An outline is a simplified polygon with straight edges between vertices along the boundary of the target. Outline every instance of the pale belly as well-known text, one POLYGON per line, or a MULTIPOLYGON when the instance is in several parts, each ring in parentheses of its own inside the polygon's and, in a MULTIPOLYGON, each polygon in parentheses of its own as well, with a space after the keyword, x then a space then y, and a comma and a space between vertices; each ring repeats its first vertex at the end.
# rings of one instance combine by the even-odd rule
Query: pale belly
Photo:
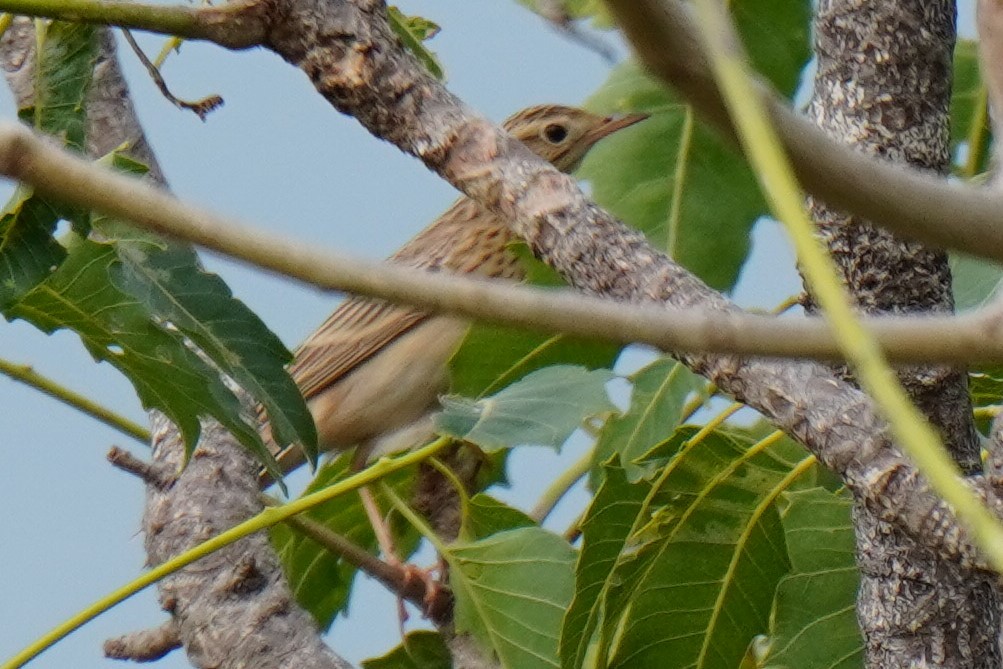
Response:
POLYGON ((401 431, 426 418, 431 411, 438 407, 438 398, 447 388, 448 380, 447 363, 470 325, 464 321, 446 317, 436 317, 422 323, 383 349, 337 383, 314 397, 308 404, 317 425, 321 450, 342 450, 358 445, 367 445, 393 433, 401 431))

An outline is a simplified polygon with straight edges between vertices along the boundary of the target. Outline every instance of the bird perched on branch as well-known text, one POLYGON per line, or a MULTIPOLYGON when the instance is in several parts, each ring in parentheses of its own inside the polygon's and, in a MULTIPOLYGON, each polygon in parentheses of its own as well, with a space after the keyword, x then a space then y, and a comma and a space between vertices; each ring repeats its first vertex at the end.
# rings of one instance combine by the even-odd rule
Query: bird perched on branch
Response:
MULTIPOLYGON (((432 435, 432 416, 448 383, 447 363, 470 324, 457 317, 430 314, 419 309, 361 297, 352 297, 341 304, 330 317, 297 348, 289 372, 300 388, 317 424, 320 450, 358 449, 355 461, 363 465, 373 452, 387 452, 416 444, 432 435)), ((389 259, 407 266, 511 280, 523 279, 521 262, 508 248, 514 237, 507 222, 464 196, 389 259)), ((557 105, 544 105, 527 108, 507 119, 503 126, 509 133, 564 173, 573 171, 595 143, 614 132, 645 119, 645 114, 603 117, 576 108, 557 105)), ((275 451, 281 470, 287 473, 304 462, 303 450, 295 446, 275 451)))

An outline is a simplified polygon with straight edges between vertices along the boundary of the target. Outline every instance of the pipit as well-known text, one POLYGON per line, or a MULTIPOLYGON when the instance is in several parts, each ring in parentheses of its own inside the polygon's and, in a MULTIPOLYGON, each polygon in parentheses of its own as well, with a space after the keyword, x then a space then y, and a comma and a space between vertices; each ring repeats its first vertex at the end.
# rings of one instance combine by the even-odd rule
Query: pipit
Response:
MULTIPOLYGON (((321 451, 357 448, 355 463, 363 464, 375 453, 385 453, 416 444, 432 435, 432 417, 448 381, 447 363, 470 325, 461 318, 430 314, 419 309, 361 297, 352 297, 343 302, 329 318, 297 348, 289 371, 300 388, 316 421, 321 451)), ((509 247, 515 238, 507 222, 463 196, 437 219, 393 255, 389 261, 417 268, 479 275, 506 280, 524 279, 524 268, 509 247)), ((528 108, 505 120, 504 127, 513 136, 564 173, 571 173, 597 141, 644 119, 648 115, 599 116, 577 108, 557 105, 543 105, 528 108)), ((282 471, 287 473, 304 462, 303 449, 295 446, 275 451, 282 471)), ((272 443, 265 427, 266 443, 272 443)))
MULTIPOLYGON (((439 396, 448 385, 448 362, 470 325, 461 318, 430 314, 419 309, 360 297, 348 298, 297 350, 289 371, 303 393, 317 426, 321 451, 355 449, 352 466, 360 470, 372 456, 422 444, 434 434, 433 419, 439 396)), ((524 268, 509 246, 515 239, 507 222, 466 197, 461 197, 442 215, 392 256, 389 261, 417 268, 478 275, 514 281, 524 278, 524 268)), ((639 114, 605 118, 576 108, 554 105, 530 107, 509 118, 503 127, 531 150, 567 174, 574 170, 596 142, 647 117, 639 114)), ((359 493, 385 558, 426 583, 426 606, 430 606, 439 587, 428 573, 405 565, 397 558, 390 532, 372 496, 364 487, 359 493)), ((297 445, 279 450, 264 427, 265 442, 272 445, 282 471, 287 473, 304 462, 304 453, 297 445)))

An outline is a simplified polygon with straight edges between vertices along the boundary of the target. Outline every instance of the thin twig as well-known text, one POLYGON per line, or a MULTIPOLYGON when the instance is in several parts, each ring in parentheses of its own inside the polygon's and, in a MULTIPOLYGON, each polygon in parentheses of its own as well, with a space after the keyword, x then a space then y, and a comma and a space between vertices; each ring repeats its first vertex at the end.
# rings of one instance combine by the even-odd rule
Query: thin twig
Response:
POLYGON ((148 485, 162 490, 169 486, 173 479, 163 468, 140 459, 118 446, 112 446, 106 457, 110 464, 121 470, 134 475, 138 477, 148 485))
POLYGON ((123 28, 121 32, 137 57, 145 67, 148 73, 165 98, 179 108, 191 110, 204 122, 208 114, 222 106, 225 102, 221 96, 214 94, 193 102, 178 98, 171 93, 157 65, 150 61, 132 35, 130 30, 123 28))
MULTIPOLYGON (((412 577, 408 569, 401 565, 392 565, 378 558, 345 537, 331 530, 322 524, 304 515, 287 518, 284 523, 297 532, 309 538, 330 552, 342 558, 347 562, 381 583, 396 595, 405 599, 426 612, 435 623, 442 623, 441 616, 452 608, 452 597, 448 589, 441 588, 431 593, 423 580, 412 577)), ((263 493, 260 497, 263 504, 270 506, 280 506, 280 501, 263 493)))
POLYGON ((105 640, 103 647, 103 652, 107 658, 137 662, 151 662, 162 658, 172 651, 182 647, 179 629, 173 621, 169 621, 158 627, 126 634, 116 638, 105 640))
POLYGON ((108 426, 148 446, 150 439, 149 430, 135 422, 38 373, 31 366, 18 364, 0 358, 0 373, 31 387, 73 408, 94 418, 108 426))

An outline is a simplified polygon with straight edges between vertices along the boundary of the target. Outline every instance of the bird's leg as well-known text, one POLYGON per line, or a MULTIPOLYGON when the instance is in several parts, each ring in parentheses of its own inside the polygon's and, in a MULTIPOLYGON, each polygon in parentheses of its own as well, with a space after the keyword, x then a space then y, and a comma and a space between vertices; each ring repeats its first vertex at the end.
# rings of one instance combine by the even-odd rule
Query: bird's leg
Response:
MULTIPOLYGON (((423 569, 403 561, 398 555, 390 529, 386 519, 380 510, 371 491, 366 485, 358 490, 363 507, 375 534, 378 544, 386 562, 402 571, 406 585, 416 579, 424 583, 425 589, 424 603, 427 610, 437 599, 442 586, 433 574, 435 569, 423 569)), ((351 464, 352 471, 361 471, 367 464, 371 449, 359 446, 351 464)), ((408 617, 402 596, 398 593, 397 598, 399 620, 402 628, 408 617)))

